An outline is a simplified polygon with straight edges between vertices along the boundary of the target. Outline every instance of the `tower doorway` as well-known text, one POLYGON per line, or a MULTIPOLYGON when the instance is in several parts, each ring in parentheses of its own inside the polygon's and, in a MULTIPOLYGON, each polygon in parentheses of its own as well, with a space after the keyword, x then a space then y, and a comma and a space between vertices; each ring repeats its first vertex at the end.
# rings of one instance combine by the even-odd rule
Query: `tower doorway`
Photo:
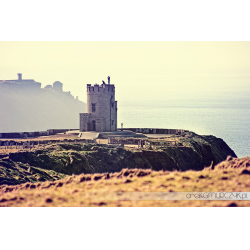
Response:
POLYGON ((88 122, 87 125, 87 131, 91 131, 91 122, 88 122))
POLYGON ((92 131, 96 131, 96 123, 94 119, 91 123, 91 129, 92 131))
POLYGON ((97 121, 93 120, 92 121, 87 123, 87 131, 96 131, 96 122, 97 121))

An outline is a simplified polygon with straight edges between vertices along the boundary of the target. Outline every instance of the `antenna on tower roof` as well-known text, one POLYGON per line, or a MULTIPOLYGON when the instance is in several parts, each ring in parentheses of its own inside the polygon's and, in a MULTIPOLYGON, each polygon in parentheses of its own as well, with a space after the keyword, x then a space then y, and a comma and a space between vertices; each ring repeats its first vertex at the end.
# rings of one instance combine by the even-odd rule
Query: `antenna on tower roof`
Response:
POLYGON ((110 84, 110 76, 107 77, 108 81, 108 84, 110 84))

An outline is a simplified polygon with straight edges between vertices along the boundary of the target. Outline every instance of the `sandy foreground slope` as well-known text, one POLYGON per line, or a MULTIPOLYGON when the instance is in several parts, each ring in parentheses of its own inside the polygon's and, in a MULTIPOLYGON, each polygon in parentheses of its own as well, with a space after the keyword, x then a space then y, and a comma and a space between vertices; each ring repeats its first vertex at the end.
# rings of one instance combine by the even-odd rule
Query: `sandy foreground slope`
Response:
POLYGON ((118 207, 122 206, 131 207, 149 207, 188 206, 250 206, 250 201, 244 200, 237 201, 231 200, 226 201, 206 200, 190 201, 192 200, 137 200, 132 196, 141 192, 250 192, 250 157, 246 157, 241 159, 228 157, 226 161, 220 163, 214 167, 208 167, 201 171, 189 171, 183 172, 173 171, 156 171, 137 169, 123 169, 120 173, 88 174, 72 175, 60 180, 34 183, 28 183, 12 186, 4 185, 0 186, 0 206, 4 207, 7 206, 35 206, 33 207, 50 206, 54 207, 63 206, 77 207, 80 206, 103 206, 118 207))

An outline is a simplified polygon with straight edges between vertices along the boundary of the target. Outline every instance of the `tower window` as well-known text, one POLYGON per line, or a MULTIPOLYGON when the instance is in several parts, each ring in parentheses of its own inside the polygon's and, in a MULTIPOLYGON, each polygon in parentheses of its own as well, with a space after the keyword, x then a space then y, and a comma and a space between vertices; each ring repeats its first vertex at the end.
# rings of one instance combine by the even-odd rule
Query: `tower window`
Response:
POLYGON ((112 103, 112 109, 114 107, 114 103, 112 103))
POLYGON ((112 122, 112 126, 114 122, 114 121, 113 119, 112 122))
POLYGON ((95 105, 97 104, 91 104, 92 106, 92 112, 95 112, 96 110, 96 106, 95 105))

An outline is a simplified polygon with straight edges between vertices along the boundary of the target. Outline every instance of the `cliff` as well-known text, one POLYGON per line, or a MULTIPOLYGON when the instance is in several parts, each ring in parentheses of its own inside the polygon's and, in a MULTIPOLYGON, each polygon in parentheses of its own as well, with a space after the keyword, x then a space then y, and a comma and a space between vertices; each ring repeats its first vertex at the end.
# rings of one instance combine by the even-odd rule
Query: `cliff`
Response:
MULTIPOLYGON (((172 136, 171 139, 176 141, 176 146, 160 146, 152 150, 148 149, 137 149, 109 148, 105 145, 66 143, 57 143, 45 146, 39 149, 34 149, 31 151, 22 151, 5 155, 0 162, 0 166, 2 166, 2 171, 1 180, 16 183, 26 182, 29 177, 25 178, 18 174, 19 170, 15 169, 15 175, 20 177, 14 178, 3 174, 8 170, 8 163, 12 167, 16 168, 21 164, 26 164, 32 171, 32 167, 42 170, 54 170, 59 176, 59 173, 67 175, 80 174, 114 172, 118 172, 125 168, 131 169, 135 168, 157 170, 172 171, 201 170, 205 167, 209 166, 213 166, 226 159, 229 155, 233 157, 237 157, 232 149, 221 139, 211 136, 200 136, 194 133, 188 133, 184 136, 172 136)), ((33 182, 37 180, 31 178, 30 181, 33 182)))
POLYGON ((79 113, 86 111, 86 103, 80 101, 76 99, 68 92, 62 91, 62 83, 56 81, 53 85, 48 85, 44 88, 41 88, 41 83, 36 82, 33 80, 8 80, 4 81, 0 81, 0 132, 24 132, 43 131, 49 129, 64 129, 68 128, 77 129, 79 126, 79 113))

